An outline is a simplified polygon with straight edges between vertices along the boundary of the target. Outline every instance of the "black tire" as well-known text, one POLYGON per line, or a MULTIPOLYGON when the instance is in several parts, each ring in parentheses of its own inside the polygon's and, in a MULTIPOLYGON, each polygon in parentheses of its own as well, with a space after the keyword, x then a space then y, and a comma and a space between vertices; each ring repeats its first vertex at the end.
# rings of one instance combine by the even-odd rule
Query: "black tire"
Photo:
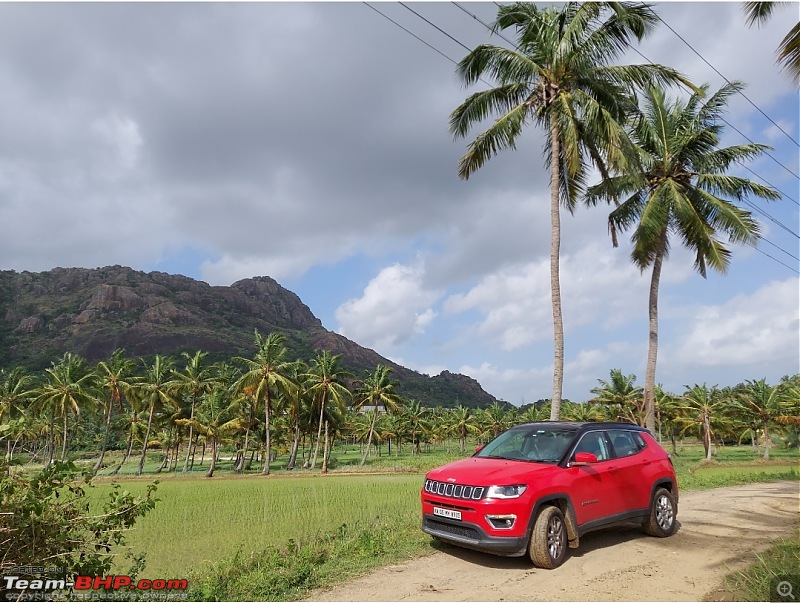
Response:
POLYGON ((532 532, 529 545, 529 555, 533 563, 537 567, 545 569, 553 569, 561 565, 566 557, 568 545, 565 519, 560 509, 554 506, 547 505, 542 508, 535 522, 532 532))
POLYGON ((654 494, 650 509, 650 513, 648 519, 643 523, 643 527, 646 533, 652 536, 659 537, 668 537, 675 533, 677 526, 677 503, 673 494, 664 488, 657 488, 654 494))

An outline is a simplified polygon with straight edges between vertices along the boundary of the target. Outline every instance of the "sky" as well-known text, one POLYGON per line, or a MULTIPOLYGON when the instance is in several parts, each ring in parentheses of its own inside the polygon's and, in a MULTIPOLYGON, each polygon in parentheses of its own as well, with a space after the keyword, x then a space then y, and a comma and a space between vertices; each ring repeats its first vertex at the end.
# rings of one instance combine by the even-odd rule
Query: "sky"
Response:
MULTIPOLYGON (((325 327, 416 371, 434 376, 445 369, 474 377, 490 394, 519 406, 552 395, 552 324, 549 281, 549 179, 542 152, 543 133, 531 126, 514 150, 501 152, 465 182, 457 177, 457 164, 471 138, 455 140, 448 130, 448 115, 479 86, 464 88, 453 65, 480 43, 507 44, 483 27, 497 16, 494 3, 376 3, 374 9, 363 3, 4 3, 0 4, 0 270, 45 271, 59 266, 92 268, 117 264, 184 275, 222 286, 251 276, 269 275, 304 301, 325 327)), ((664 23, 637 49, 650 60, 674 67, 715 91, 728 79, 745 81, 748 100, 738 95, 729 105, 723 145, 762 142, 774 149, 735 173, 771 184, 789 197, 777 202, 750 201, 765 238, 756 249, 734 245, 729 272, 702 277, 693 270, 693 257, 676 241, 663 269, 659 300, 660 334, 657 381, 675 394, 696 383, 724 386, 762 377, 773 383, 800 370, 800 284, 798 280, 798 91, 775 63, 775 47, 799 17, 800 5, 778 6, 771 22, 749 29, 739 3, 654 3, 664 23)), ((628 234, 614 250, 607 232, 607 206, 562 215, 561 277, 565 331, 564 397, 581 402, 616 367, 643 384, 647 349, 649 272, 632 267, 628 234)), ((645 59, 630 51, 621 61, 639 63, 645 59)))

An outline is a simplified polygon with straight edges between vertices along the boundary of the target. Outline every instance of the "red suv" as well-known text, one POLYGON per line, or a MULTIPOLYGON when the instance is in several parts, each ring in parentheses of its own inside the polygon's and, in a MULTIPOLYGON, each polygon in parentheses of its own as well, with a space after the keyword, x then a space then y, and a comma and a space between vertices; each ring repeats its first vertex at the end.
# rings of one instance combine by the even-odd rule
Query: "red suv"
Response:
POLYGON ((659 537, 671 536, 677 528, 678 485, 670 457, 645 428, 625 423, 538 422, 516 426, 503 433, 468 458, 436 468, 427 474, 421 494, 423 531, 441 540, 464 547, 507 556, 522 556, 528 553, 535 566, 551 569, 563 563, 568 548, 577 548, 580 536, 590 531, 620 523, 640 522, 647 533, 659 537))

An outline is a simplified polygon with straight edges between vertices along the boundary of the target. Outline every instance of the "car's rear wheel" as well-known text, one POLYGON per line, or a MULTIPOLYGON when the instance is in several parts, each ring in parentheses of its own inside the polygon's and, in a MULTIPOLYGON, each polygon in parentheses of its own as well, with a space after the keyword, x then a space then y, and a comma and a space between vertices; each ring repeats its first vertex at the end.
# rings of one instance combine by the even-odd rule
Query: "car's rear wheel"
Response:
POLYGON ((658 488, 654 494, 648 519, 643 524, 644 530, 648 535, 659 537, 667 537, 675 533, 677 526, 677 504, 675 498, 672 493, 664 488, 658 488))
POLYGON ((549 505, 542 508, 535 522, 531 536, 529 547, 529 555, 535 566, 546 569, 553 569, 561 565, 566 557, 567 547, 567 539, 566 526, 563 514, 559 508, 549 505))

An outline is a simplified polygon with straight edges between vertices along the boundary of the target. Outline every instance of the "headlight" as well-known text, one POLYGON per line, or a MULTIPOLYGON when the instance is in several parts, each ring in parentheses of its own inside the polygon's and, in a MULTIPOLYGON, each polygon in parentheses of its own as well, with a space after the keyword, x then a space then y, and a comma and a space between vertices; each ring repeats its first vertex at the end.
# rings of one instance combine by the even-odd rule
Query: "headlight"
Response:
POLYGON ((508 499, 517 498, 523 494, 527 487, 526 485, 513 485, 511 486, 490 486, 487 493, 487 498, 508 499))

